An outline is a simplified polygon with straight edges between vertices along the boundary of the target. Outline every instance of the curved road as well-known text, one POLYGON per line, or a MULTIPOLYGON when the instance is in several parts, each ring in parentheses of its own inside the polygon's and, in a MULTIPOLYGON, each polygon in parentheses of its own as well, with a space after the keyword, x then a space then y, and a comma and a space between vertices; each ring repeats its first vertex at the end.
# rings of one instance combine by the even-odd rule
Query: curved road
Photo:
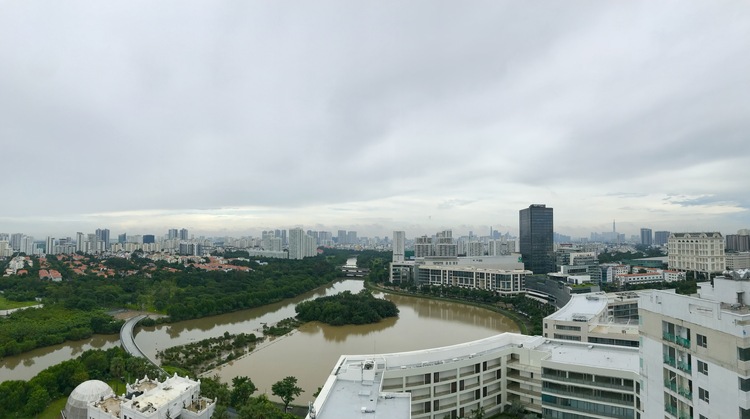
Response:
POLYGON ((133 356, 145 359, 162 371, 165 372, 158 364, 146 356, 138 346, 135 341, 133 331, 136 324, 143 319, 147 317, 147 315, 138 315, 127 320, 123 325, 120 332, 120 341, 124 350, 133 356))

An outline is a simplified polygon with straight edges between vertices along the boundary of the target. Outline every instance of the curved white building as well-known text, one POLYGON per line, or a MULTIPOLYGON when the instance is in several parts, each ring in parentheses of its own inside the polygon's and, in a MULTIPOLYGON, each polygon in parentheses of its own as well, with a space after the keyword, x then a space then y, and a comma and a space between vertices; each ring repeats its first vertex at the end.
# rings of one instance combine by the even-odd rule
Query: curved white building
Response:
POLYGON ((636 410, 636 383, 638 379, 638 349, 567 341, 504 333, 489 338, 440 348, 391 354, 342 356, 336 364, 311 409, 308 419, 397 418, 434 419, 467 417, 480 408, 488 414, 500 413, 507 405, 520 404, 527 410, 553 418, 634 418, 636 410))

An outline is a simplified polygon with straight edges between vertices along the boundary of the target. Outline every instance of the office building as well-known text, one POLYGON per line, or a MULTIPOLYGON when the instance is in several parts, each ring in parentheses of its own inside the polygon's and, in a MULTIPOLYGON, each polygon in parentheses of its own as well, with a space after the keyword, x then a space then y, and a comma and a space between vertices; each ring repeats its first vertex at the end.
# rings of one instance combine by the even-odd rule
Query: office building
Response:
POLYGON ((519 211, 519 232, 520 250, 526 269, 533 271, 536 274, 546 274, 551 272, 555 272, 555 262, 553 236, 553 208, 547 208, 545 204, 536 204, 519 211))
POLYGON ((397 263, 405 261, 405 231, 393 231, 393 256, 392 261, 397 263))
POLYGON ((142 236, 143 244, 154 244, 155 242, 155 235, 151 234, 146 234, 142 236))
POLYGON ((179 230, 179 239, 185 241, 189 240, 189 233, 187 229, 183 228, 179 230))
POLYGON ((694 233, 671 233, 668 242, 668 262, 669 268, 674 270, 691 271, 708 275, 715 273, 724 271, 726 267, 725 250, 724 251, 725 241, 720 232, 696 232, 694 233))
POLYGON ((653 243, 653 238, 652 229, 648 228, 641 228, 640 231, 640 243, 643 245, 647 246, 651 246, 653 243))
POLYGON ((118 235, 118 242, 119 244, 123 244, 127 243, 127 234, 125 233, 123 233, 118 235))

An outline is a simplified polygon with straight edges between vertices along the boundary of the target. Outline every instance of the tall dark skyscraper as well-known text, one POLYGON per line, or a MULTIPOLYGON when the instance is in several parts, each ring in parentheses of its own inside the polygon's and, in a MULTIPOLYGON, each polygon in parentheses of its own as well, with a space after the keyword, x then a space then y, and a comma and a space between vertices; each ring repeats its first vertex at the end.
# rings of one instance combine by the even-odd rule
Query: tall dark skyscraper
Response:
POLYGON ((519 211, 519 224, 520 250, 525 269, 533 271, 536 274, 545 274, 555 271, 555 263, 553 237, 554 237, 553 218, 553 208, 548 208, 543 204, 535 204, 519 211))
POLYGON ((648 228, 641 228, 640 230, 641 242, 642 245, 651 246, 653 243, 653 238, 652 229, 648 228))

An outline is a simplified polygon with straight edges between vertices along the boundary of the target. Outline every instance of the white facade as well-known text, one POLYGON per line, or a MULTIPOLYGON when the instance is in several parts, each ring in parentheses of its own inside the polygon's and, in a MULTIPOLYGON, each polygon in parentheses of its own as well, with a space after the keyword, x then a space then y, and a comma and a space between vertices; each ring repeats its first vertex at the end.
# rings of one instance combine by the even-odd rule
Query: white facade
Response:
POLYGON ((500 412, 508 405, 519 403, 529 411, 555 418, 570 417, 635 417, 638 352, 636 348, 620 348, 560 341, 509 333, 504 333, 489 338, 446 347, 402 353, 358 356, 342 356, 336 364, 311 409, 308 419, 352 419, 365 412, 370 419, 442 419, 446 417, 466 417, 481 407, 488 416, 500 412))
POLYGON ((133 396, 129 398, 113 396, 88 403, 87 419, 152 419, 168 417, 186 419, 210 419, 215 409, 215 401, 200 396, 200 381, 194 381, 186 377, 175 375, 161 382, 145 378, 127 385, 126 393, 133 396))
POLYGON ((725 241, 721 233, 715 232, 699 232, 695 233, 671 233, 668 242, 668 260, 669 268, 678 270, 702 272, 707 273, 721 272, 726 269, 725 248, 725 241))
POLYGON ((750 268, 750 252, 740 252, 738 253, 728 253, 725 255, 726 259, 726 269, 729 270, 746 269, 750 268))
POLYGON ((750 418, 750 312, 745 295, 750 295, 750 272, 734 274, 736 278, 714 277, 714 285, 708 282, 700 284, 699 297, 679 295, 669 291, 654 291, 648 296, 641 299, 639 313, 641 317, 641 355, 642 395, 644 395, 643 417, 691 418, 750 418))
POLYGON ((405 231, 393 231, 393 257, 392 261, 396 263, 404 262, 405 258, 405 231))
POLYGON ((609 293, 598 292, 592 293, 571 295, 570 301, 563 307, 543 320, 543 336, 547 338, 631 347, 637 347, 639 343, 638 318, 638 301, 641 294, 633 292, 623 292, 609 293))
POLYGON ((532 274, 531 271, 519 269, 512 270, 487 268, 471 266, 441 265, 422 265, 416 267, 416 280, 418 284, 422 284, 442 286, 455 286, 486 290, 502 293, 519 293, 525 291, 525 277, 532 274))
POLYGON ((301 228, 294 228, 289 230, 289 259, 301 259, 308 257, 315 256, 317 253, 317 249, 314 239, 306 234, 301 228))

